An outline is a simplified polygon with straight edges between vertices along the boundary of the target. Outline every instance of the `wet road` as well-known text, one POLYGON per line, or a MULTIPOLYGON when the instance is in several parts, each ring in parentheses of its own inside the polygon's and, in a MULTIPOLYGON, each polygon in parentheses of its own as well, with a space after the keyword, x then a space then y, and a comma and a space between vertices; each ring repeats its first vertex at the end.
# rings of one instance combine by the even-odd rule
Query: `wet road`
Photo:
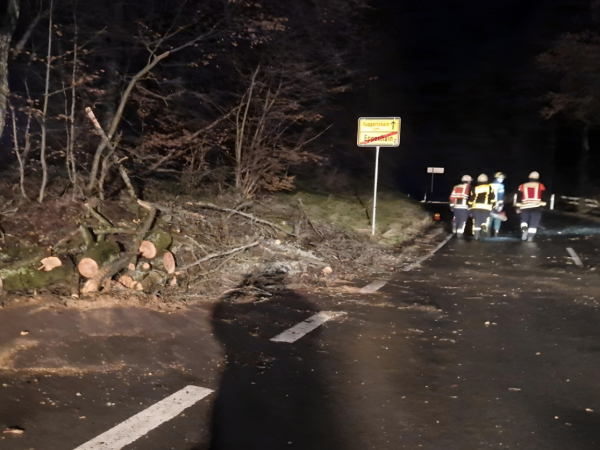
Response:
POLYGON ((1 311, 0 358, 3 368, 0 381, 8 386, 0 390, 0 426, 20 425, 26 433, 0 441, 0 449, 73 449, 189 384, 215 389, 214 393, 123 449, 417 449, 596 449, 600 447, 600 281, 595 267, 600 264, 600 237, 596 225, 548 215, 542 224, 544 234, 534 243, 523 243, 513 236, 485 242, 451 241, 421 267, 398 274, 374 294, 341 294, 320 297, 289 293, 259 304, 220 303, 213 309, 196 309, 177 316, 137 310, 43 311, 33 313, 25 308, 1 311), (320 311, 345 311, 348 315, 326 323, 292 344, 269 341, 276 335, 320 311), (566 248, 572 248, 584 265, 577 266, 566 248), (27 322, 31 335, 15 337, 27 322), (19 349, 9 346, 19 339, 19 349))

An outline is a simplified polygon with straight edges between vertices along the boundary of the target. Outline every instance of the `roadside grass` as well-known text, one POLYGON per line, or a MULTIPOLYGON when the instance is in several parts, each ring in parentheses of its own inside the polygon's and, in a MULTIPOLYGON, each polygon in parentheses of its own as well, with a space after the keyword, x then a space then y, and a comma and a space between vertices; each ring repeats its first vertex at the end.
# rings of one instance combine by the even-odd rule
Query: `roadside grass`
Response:
MULTIPOLYGON (((310 219, 316 224, 325 224, 329 223, 344 230, 369 237, 371 236, 371 220, 373 203, 372 192, 362 189, 353 195, 329 194, 300 190, 294 193, 280 193, 276 195, 278 201, 292 205, 297 204, 300 199, 310 219)), ((429 213, 425 211, 419 203, 396 191, 383 189, 378 192, 376 220, 376 232, 375 239, 380 243, 387 246, 399 245, 421 233, 433 223, 429 213)))

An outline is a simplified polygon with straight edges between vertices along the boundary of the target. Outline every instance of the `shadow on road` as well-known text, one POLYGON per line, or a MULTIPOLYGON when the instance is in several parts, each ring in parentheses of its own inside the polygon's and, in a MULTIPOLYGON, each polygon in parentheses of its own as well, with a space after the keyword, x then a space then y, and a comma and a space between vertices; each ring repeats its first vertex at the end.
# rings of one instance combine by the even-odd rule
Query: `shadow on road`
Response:
POLYGON ((293 292, 288 292, 278 299, 265 302, 240 304, 223 301, 215 307, 212 317, 213 330, 216 337, 225 348, 226 363, 214 407, 212 418, 212 438, 210 450, 233 449, 270 449, 293 448, 328 449, 344 448, 339 440, 333 413, 330 409, 331 402, 325 400, 328 395, 328 381, 323 366, 327 357, 326 352, 319 353, 317 338, 321 330, 316 330, 292 344, 270 342, 270 338, 318 312, 318 308, 308 300, 293 292))

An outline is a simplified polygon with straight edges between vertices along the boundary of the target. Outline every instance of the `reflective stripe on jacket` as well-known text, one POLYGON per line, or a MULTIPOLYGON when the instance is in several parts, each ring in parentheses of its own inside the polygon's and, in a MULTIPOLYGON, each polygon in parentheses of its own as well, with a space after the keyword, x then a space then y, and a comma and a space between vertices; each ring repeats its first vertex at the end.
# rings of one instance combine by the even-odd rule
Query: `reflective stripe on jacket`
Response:
POLYGON ((494 190, 490 184, 481 184, 472 189, 470 194, 468 203, 471 209, 481 209, 491 211, 496 204, 494 190))
POLYGON ((516 205, 521 209, 527 209, 541 207, 546 205, 546 203, 542 201, 542 194, 544 190, 545 192, 545 187, 542 183, 534 181, 530 181, 519 186, 518 192, 519 194, 520 200, 516 205))
POLYGON ((450 197, 450 205, 452 208, 463 209, 468 209, 468 201, 471 188, 470 183, 462 183, 454 187, 450 197))

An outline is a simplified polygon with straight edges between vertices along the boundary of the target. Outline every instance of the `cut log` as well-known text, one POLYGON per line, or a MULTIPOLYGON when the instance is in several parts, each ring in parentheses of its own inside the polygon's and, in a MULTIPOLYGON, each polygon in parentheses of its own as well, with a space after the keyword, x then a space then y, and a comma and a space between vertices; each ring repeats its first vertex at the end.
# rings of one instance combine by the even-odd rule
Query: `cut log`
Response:
POLYGON ((137 282, 135 282, 131 276, 127 275, 124 275, 120 277, 118 281, 124 286, 128 288, 133 288, 134 283, 137 284, 137 282))
POLYGON ((88 279, 84 284, 81 290, 81 293, 84 294, 96 292, 98 292, 99 288, 99 283, 97 280, 93 279, 88 279))
POLYGON ((73 270, 73 263, 66 257, 59 266, 48 272, 38 270, 38 263, 31 263, 20 266, 15 264, 11 267, 0 268, 0 277, 4 290, 9 291, 25 291, 35 289, 39 289, 54 284, 68 280, 72 276, 73 270))
POLYGON ((142 242, 139 247, 139 253, 145 258, 151 259, 155 257, 157 253, 157 251, 156 246, 152 243, 148 241, 142 241, 142 242))
POLYGON ((99 243, 89 249, 83 254, 78 266, 79 273, 84 277, 89 278, 94 278, 98 273, 101 267, 115 262, 120 257, 120 249, 118 244, 113 241, 108 241, 99 243))
POLYGON ((153 265, 156 269, 170 274, 174 273, 176 268, 176 264, 174 256, 169 250, 163 250, 158 252, 156 256, 152 261, 153 265))
POLYGON ((168 278, 164 275, 160 273, 155 271, 151 271, 145 279, 140 283, 143 288, 144 292, 150 292, 154 286, 164 286, 167 282, 168 278))
POLYGON ((40 260, 48 255, 45 249, 41 247, 17 247, 15 248, 10 248, 0 251, 0 269, 5 268, 14 268, 39 262, 40 260))
POLYGON ((42 270, 46 272, 48 272, 62 265, 62 261, 57 257, 49 257, 45 258, 40 261, 41 267, 38 268, 38 270, 42 270))
POLYGON ((124 286, 130 289, 139 290, 143 290, 143 286, 137 281, 133 279, 130 275, 124 275, 120 277, 118 281, 124 286))
POLYGON ((139 251, 144 258, 151 259, 155 258, 158 253, 162 250, 166 250, 171 245, 172 241, 171 235, 161 230, 154 230, 146 236, 140 245, 139 251))

